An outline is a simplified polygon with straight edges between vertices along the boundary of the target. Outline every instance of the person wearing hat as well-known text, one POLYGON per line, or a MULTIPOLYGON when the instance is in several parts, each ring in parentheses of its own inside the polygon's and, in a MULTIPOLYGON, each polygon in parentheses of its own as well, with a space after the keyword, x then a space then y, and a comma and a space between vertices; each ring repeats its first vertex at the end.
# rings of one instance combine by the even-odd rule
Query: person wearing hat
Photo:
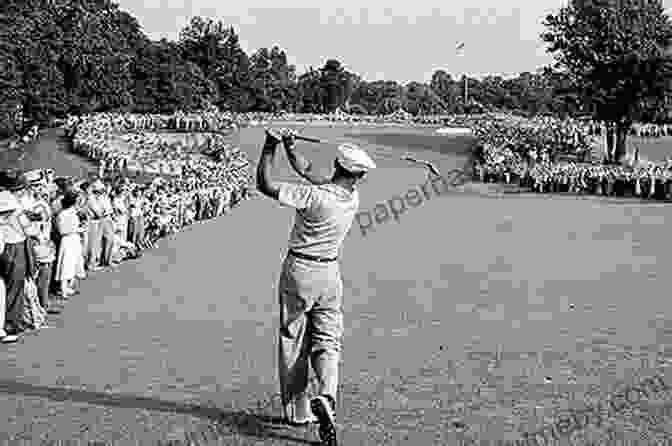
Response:
POLYGON ((336 446, 335 416, 341 346, 343 331, 342 294, 343 288, 338 259, 343 242, 352 225, 359 206, 358 185, 375 164, 364 150, 352 144, 341 145, 334 166, 335 170, 331 178, 320 177, 313 172, 312 164, 294 151, 294 133, 289 130, 267 130, 265 143, 257 169, 257 187, 261 193, 297 210, 294 225, 289 242, 289 251, 284 261, 278 287, 280 304, 279 361, 280 384, 285 420, 291 424, 319 423, 319 436, 325 446, 336 446), (298 175, 309 181, 311 185, 272 181, 270 175, 277 145, 282 141, 291 165, 298 175), (309 363, 315 372, 319 383, 318 395, 310 400, 307 395, 308 385, 309 363))
MULTIPOLYGON (((0 273, 0 343, 14 343, 18 341, 18 336, 8 334, 5 329, 5 325, 7 308, 7 289, 5 277, 0 273)), ((18 207, 18 203, 13 198, 10 192, 2 191, 4 192, 0 192, 0 221, 1 221, 18 207)), ((3 256, 5 248, 5 238, 4 234, 0 229, 0 256, 3 256)))
POLYGON ((105 206, 102 199, 105 191, 105 187, 102 181, 98 179, 90 183, 89 190, 86 199, 86 208, 89 222, 88 227, 87 248, 84 257, 87 271, 95 272, 100 270, 101 245, 103 241, 102 222, 106 216, 105 211, 105 206))
POLYGON ((105 267, 112 266, 112 252, 114 248, 114 208, 110 195, 112 187, 108 184, 104 189, 102 194, 99 197, 103 207, 104 216, 100 228, 102 235, 101 255, 100 260, 101 266, 105 267))
POLYGON ((144 201, 144 196, 143 192, 139 187, 132 190, 129 206, 129 220, 127 240, 139 249, 144 239, 145 232, 144 209, 145 204, 144 201))
POLYGON ((49 290, 52 278, 52 267, 56 254, 56 244, 51 240, 52 232, 52 211, 48 199, 44 176, 42 170, 35 170, 24 173, 24 181, 28 186, 30 194, 24 196, 26 200, 23 204, 25 210, 31 212, 35 217, 35 224, 37 228, 37 235, 34 240, 34 251, 38 269, 36 283, 39 301, 43 308, 52 313, 58 313, 53 308, 49 308, 49 290))
POLYGON ((56 266, 56 279, 60 284, 62 297, 66 299, 76 293, 74 286, 75 278, 84 276, 84 262, 81 237, 80 233, 85 230, 82 226, 78 216, 76 207, 78 199, 76 192, 72 191, 67 191, 62 200, 63 209, 58 215, 56 219, 56 226, 61 238, 56 266))
POLYGON ((20 204, 16 197, 10 191, 2 191, 0 195, 0 236, 2 240, 3 248, 0 254, 0 277, 5 285, 5 310, 3 314, 4 320, 0 326, 5 335, 7 330, 16 334, 25 329, 23 314, 25 308, 29 305, 25 291, 25 283, 27 279, 35 277, 36 269, 34 255, 29 242, 31 222, 23 212, 20 204))

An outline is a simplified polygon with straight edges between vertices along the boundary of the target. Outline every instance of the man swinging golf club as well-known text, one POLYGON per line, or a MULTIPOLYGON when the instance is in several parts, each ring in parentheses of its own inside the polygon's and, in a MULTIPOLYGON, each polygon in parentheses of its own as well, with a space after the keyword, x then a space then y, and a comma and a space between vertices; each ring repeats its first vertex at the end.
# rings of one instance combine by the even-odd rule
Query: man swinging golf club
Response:
POLYGON ((338 383, 338 370, 343 332, 342 293, 343 289, 338 260, 340 248, 353 223, 359 204, 357 185, 375 164, 363 149, 347 144, 339 145, 339 154, 334 163, 335 171, 331 178, 321 177, 314 172, 312 164, 294 150, 295 133, 290 130, 272 130, 266 130, 266 139, 257 169, 257 187, 261 193, 297 210, 293 229, 289 241, 289 251, 284 261, 279 282, 280 322, 279 357, 279 376, 285 420, 291 425, 303 425, 318 422, 321 442, 326 446, 336 446, 335 406, 338 383), (270 173, 274 162, 276 147, 282 140, 290 163, 297 174, 312 184, 308 185, 272 181, 270 173), (315 372, 319 385, 319 395, 311 399, 307 396, 308 387, 309 363, 315 372))

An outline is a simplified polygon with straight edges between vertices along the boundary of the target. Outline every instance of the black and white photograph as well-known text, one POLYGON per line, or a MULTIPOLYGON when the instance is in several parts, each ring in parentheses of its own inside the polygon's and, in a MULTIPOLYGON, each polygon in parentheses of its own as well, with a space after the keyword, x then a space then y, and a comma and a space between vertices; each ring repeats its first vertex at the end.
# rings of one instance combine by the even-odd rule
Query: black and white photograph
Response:
POLYGON ((0 446, 257 446, 565 446, 672 446, 672 312, 672 276, 662 272, 672 261, 666 218, 672 231, 672 0, 577 0, 414 2, 219 2, 207 0, 0 0, 0 446))

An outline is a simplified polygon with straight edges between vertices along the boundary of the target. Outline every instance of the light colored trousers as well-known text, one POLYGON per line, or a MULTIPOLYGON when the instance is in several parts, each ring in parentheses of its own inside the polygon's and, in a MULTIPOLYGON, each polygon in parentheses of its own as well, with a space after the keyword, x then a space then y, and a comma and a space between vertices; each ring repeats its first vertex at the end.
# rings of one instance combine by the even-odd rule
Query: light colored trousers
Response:
POLYGON ((4 280, 0 276, 0 338, 4 338, 7 334, 5 330, 6 308, 6 288, 4 280))
POLYGON ((330 395, 336 400, 338 384, 338 368, 342 345, 343 327, 342 297, 343 287, 338 262, 322 263, 299 259, 288 255, 283 264, 279 285, 280 321, 279 346, 279 373, 281 392, 285 416, 296 418, 304 418, 309 412, 308 386, 309 368, 311 364, 318 381, 318 393, 330 395))
POLYGON ((99 266, 102 241, 102 235, 101 225, 102 221, 100 220, 95 221, 91 220, 88 227, 88 240, 86 254, 86 261, 87 269, 90 270, 95 267, 99 266))
POLYGON ((111 262, 114 240, 114 223, 112 217, 105 217, 101 222, 100 228, 101 236, 101 256, 100 261, 102 266, 110 266, 111 262))

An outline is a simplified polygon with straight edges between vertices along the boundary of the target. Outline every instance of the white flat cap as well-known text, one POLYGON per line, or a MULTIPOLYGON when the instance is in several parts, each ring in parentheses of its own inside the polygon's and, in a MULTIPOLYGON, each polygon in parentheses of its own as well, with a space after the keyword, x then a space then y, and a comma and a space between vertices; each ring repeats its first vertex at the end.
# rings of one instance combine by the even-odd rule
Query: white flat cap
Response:
POLYGON ((366 172, 377 167, 374 162, 364 150, 353 144, 348 143, 342 144, 338 147, 339 153, 337 159, 340 165, 345 169, 353 173, 357 173, 366 172))

